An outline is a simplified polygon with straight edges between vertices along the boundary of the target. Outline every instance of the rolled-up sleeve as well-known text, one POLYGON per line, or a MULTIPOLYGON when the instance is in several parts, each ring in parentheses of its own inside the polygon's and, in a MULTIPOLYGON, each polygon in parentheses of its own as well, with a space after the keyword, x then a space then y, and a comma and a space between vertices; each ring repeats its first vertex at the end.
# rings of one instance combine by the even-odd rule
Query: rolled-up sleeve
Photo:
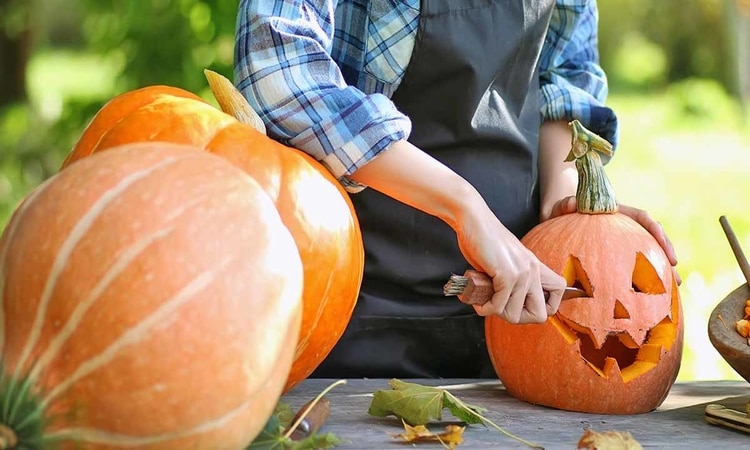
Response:
POLYGON ((567 120, 578 119, 588 128, 609 141, 616 147, 619 133, 617 118, 613 110, 604 104, 608 93, 607 78, 599 63, 597 26, 598 28, 598 8, 595 0, 558 0, 554 9, 540 60, 540 82, 542 94, 541 114, 544 120, 567 120))
POLYGON ((395 141, 407 138, 411 129, 411 124, 407 117, 398 111, 390 99, 382 94, 366 94, 345 82, 340 69, 330 55, 334 30, 333 26, 334 2, 329 0, 306 1, 302 0, 266 1, 241 0, 239 7, 235 47, 235 83, 267 126, 269 136, 287 145, 303 150, 327 166, 334 176, 342 180, 364 165, 395 141))

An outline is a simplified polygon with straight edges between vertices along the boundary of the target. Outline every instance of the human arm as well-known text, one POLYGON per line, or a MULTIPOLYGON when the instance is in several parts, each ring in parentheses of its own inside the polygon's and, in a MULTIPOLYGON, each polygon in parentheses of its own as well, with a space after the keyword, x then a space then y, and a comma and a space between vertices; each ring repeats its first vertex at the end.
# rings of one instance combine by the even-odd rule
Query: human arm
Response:
POLYGON ((453 171, 408 142, 400 141, 395 143, 385 152, 352 174, 352 178, 395 199, 441 219, 455 230, 460 249, 471 266, 492 276, 495 292, 491 301, 483 305, 474 307, 479 315, 499 315, 512 323, 542 322, 557 311, 565 284, 565 280, 542 263, 499 221, 473 186, 453 171), (546 306, 542 289, 550 293, 546 306))
MULTIPOLYGON (((563 162, 570 149, 571 134, 566 122, 577 118, 590 130, 603 137, 616 146, 618 138, 617 118, 612 110, 604 105, 607 94, 607 82, 605 74, 599 65, 597 35, 598 13, 596 1, 558 0, 551 21, 540 62, 540 83, 542 90, 542 101, 541 110, 544 121, 540 131, 540 145, 539 164, 541 203, 540 220, 544 220, 576 210, 574 197, 577 181, 577 175, 573 162, 563 162)), ((619 211, 633 218, 652 234, 662 247, 672 265, 677 265, 676 251, 661 225, 644 210, 620 204, 619 211)))
POLYGON ((345 184, 351 179, 444 221, 454 228, 461 251, 472 266, 492 276, 496 292, 491 302, 476 308, 480 315, 498 314, 512 322, 542 322, 558 308, 565 280, 541 264, 497 219, 474 188, 456 173, 406 141, 411 124, 384 95, 367 94, 346 83, 343 72, 328 54, 333 42, 332 18, 333 8, 331 1, 299 1, 255 2, 244 0, 240 4, 236 52, 235 83, 267 125, 269 135, 289 145, 302 149, 323 163, 345 184), (550 292, 550 299, 545 306, 542 287, 550 292))

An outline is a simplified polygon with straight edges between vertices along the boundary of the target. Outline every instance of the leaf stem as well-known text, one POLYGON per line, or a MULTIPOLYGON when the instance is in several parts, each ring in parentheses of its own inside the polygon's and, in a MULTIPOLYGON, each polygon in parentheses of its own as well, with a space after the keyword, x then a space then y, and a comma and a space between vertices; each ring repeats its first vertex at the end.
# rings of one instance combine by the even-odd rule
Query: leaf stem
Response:
POLYGON ((335 382, 330 385, 326 388, 313 399, 307 406, 294 423, 292 423, 282 437, 284 439, 289 439, 294 431, 306 417, 315 405, 319 402, 322 397, 335 387, 346 383, 346 380, 341 379, 335 382))
POLYGON ((507 431, 479 413, 462 401, 448 391, 446 389, 445 394, 451 398, 451 400, 484 422, 489 424, 498 431, 510 438, 518 441, 532 448, 544 450, 544 447, 526 440, 507 431))

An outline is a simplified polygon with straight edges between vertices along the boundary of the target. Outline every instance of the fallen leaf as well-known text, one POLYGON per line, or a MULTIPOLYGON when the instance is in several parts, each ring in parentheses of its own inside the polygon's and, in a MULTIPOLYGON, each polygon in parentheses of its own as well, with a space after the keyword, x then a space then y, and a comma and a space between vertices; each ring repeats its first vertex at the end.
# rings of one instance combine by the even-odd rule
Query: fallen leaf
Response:
POLYGON ((584 431, 577 445, 577 450, 642 450, 642 446, 635 440, 629 432, 610 431, 598 432, 588 429, 584 431))
POLYGON ((401 439, 408 443, 429 442, 440 442, 445 448, 452 449, 463 442, 463 432, 465 427, 454 425, 447 425, 441 433, 432 433, 426 426, 422 425, 412 426, 403 421, 405 433, 394 435, 394 437, 401 439))
POLYGON ((481 414, 487 410, 474 405, 470 405, 464 402, 445 389, 406 382, 396 379, 389 381, 390 390, 379 390, 374 392, 372 401, 368 410, 368 414, 379 417, 395 416, 407 424, 413 427, 425 425, 432 420, 442 421, 442 411, 446 408, 457 418, 468 424, 488 424, 501 433, 526 445, 533 448, 542 448, 541 446, 525 440, 506 431, 481 414))
MULTIPOLYGON (((279 401, 276 406, 274 411, 261 432, 245 450, 302 450, 325 449, 336 447, 342 442, 334 433, 319 434, 315 432, 301 439, 291 439, 292 428, 297 423, 292 423, 296 417, 290 405, 279 401)), ((339 384, 343 384, 346 380, 340 380, 330 385, 313 400, 318 402, 326 393, 339 384)))
POLYGON ((245 450, 306 450, 334 448, 342 442, 337 436, 332 433, 319 434, 315 433, 302 439, 297 441, 293 440, 285 435, 286 427, 283 426, 278 414, 274 413, 269 419, 264 429, 245 450))
POLYGON ((375 392, 368 413, 373 416, 382 417, 393 415, 412 425, 424 425, 433 420, 441 420, 443 409, 447 408, 456 417, 470 424, 484 424, 480 414, 485 409, 459 402, 454 396, 444 389, 405 382, 395 379, 389 382, 392 390, 380 390, 375 392))

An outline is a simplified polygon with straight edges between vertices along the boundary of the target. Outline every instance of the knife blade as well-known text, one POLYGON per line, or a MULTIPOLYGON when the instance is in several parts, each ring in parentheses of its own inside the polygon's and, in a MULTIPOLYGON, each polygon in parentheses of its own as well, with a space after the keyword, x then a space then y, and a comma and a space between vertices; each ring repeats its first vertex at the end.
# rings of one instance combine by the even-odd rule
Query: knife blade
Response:
MULTIPOLYGON (((463 276, 459 275, 452 275, 444 287, 443 290, 445 296, 457 296, 460 301, 466 304, 473 305, 482 305, 491 300, 494 290, 492 279, 485 273, 473 270, 467 270, 463 276)), ((578 288, 567 286, 563 294, 562 300, 584 297, 590 297, 587 292, 578 288)), ((545 300, 549 299, 549 292, 544 291, 545 300)))

